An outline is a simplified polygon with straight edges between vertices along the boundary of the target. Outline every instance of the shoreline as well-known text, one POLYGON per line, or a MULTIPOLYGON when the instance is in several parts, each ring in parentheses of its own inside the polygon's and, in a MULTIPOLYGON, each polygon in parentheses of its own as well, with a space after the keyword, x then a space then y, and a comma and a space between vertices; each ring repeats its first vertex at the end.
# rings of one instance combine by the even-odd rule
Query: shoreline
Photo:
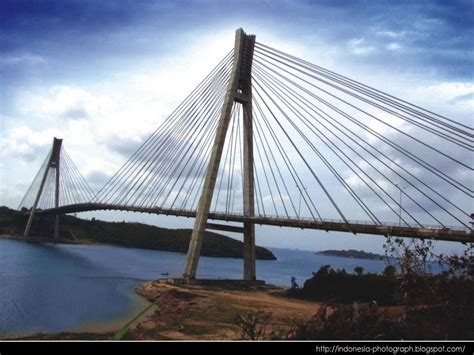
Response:
POLYGON ((21 241, 32 243, 36 243, 40 244, 42 243, 57 244, 66 244, 89 245, 102 245, 103 243, 89 239, 75 240, 60 238, 57 239, 51 238, 25 237, 26 236, 16 234, 14 235, 4 234, 0 234, 0 239, 5 239, 21 241))
MULTIPOLYGON (((35 243, 40 244, 44 243, 49 244, 59 244, 82 245, 110 245, 119 247, 146 250, 166 252, 176 253, 186 255, 186 251, 181 251, 162 249, 149 248, 138 246, 130 245, 126 245, 118 243, 108 242, 100 242, 95 240, 89 239, 76 239, 74 240, 62 238, 54 239, 55 238, 32 237, 31 236, 27 237, 17 234, 0 234, 0 239, 4 239, 22 241, 30 243, 35 243)), ((200 255, 204 257, 215 258, 224 258, 235 259, 244 260, 240 257, 221 255, 200 255)), ((276 261, 277 259, 275 256, 274 259, 264 259, 256 257, 256 260, 272 261, 276 261)), ((265 249, 271 252, 270 249, 266 248, 265 249)))
POLYGON ((87 333, 92 334, 101 334, 112 333, 114 334, 118 331, 131 319, 144 308, 149 304, 148 300, 139 294, 134 291, 138 285, 131 290, 132 291, 129 297, 133 298, 132 303, 130 310, 122 315, 106 320, 87 322, 71 329, 67 332, 81 334, 87 333))
POLYGON ((56 340, 54 339, 64 340, 68 339, 75 340, 80 340, 85 339, 92 340, 96 339, 101 340, 109 340, 131 319, 144 308, 149 304, 149 300, 145 297, 136 291, 144 282, 138 282, 135 286, 129 290, 129 295, 131 303, 129 310, 122 314, 109 319, 105 319, 94 321, 87 321, 82 324, 73 327, 69 329, 57 332, 39 331, 25 331, 4 335, 0 335, 0 341, 5 340, 56 340))
MULTIPOLYGON (((94 218, 86 219, 66 214, 61 217, 61 229, 59 235, 60 239, 55 240, 51 229, 52 223, 50 216, 44 215, 37 216, 37 230, 34 229, 28 238, 23 237, 24 226, 26 222, 26 215, 21 211, 14 210, 4 206, 0 206, 0 234, 7 234, 9 239, 24 240, 31 242, 37 242, 79 244, 91 244, 102 243, 144 249, 176 252, 186 254, 189 248, 192 232, 191 228, 165 228, 150 224, 127 221, 107 221, 94 218)), ((242 241, 214 231, 206 231, 206 236, 201 249, 201 256, 243 259, 243 252, 244 246, 242 241)), ((276 260, 275 255, 269 250, 264 247, 255 245, 255 256, 257 260, 276 260)))
MULTIPOLYGON (((296 298, 287 293, 288 287, 272 285, 249 285, 237 287, 224 283, 220 285, 174 285, 158 280, 139 283, 133 292, 150 308, 132 323, 121 339, 126 340, 172 340, 177 341, 242 340, 242 329, 238 323, 238 319, 251 314, 261 314, 266 320, 267 335, 274 331, 284 333, 290 331, 296 322, 308 322, 324 306, 324 302, 296 298)), ((90 329, 80 332, 39 333, 22 336, 5 337, 0 339, 7 340, 113 340, 115 335, 128 322, 123 322, 120 327, 98 331, 90 329)), ((402 306, 385 306, 380 311, 388 312, 391 316, 400 317, 405 312, 402 306)), ((137 311, 128 321, 141 314, 137 311)))
MULTIPOLYGON (((202 298, 217 298, 217 304, 228 304, 235 312, 249 309, 253 309, 262 304, 262 300, 271 298, 272 307, 265 306, 269 312, 275 312, 274 308, 279 312, 283 311, 286 306, 281 309, 274 305, 285 300, 287 305, 294 308, 292 304, 301 300, 290 299, 280 291, 287 289, 287 287, 268 284, 264 287, 254 289, 230 287, 213 287, 191 286, 177 287, 168 289, 162 285, 157 285, 157 280, 145 282, 139 281, 125 292, 132 298, 136 297, 136 306, 130 307, 130 311, 126 312, 121 316, 114 319, 103 320, 98 322, 87 322, 68 330, 54 333, 46 332, 25 332, 21 334, 7 335, 2 335, 0 339, 20 340, 25 339, 51 340, 56 339, 99 339, 110 340, 118 330, 143 309, 150 299, 155 299, 158 294, 163 294, 166 302, 174 309, 170 309, 166 316, 170 318, 160 322, 156 315, 146 315, 150 320, 141 320, 142 327, 160 327, 159 332, 168 339, 174 339, 169 329, 161 329, 168 327, 172 323, 177 324, 172 318, 185 308, 184 312, 192 314, 194 310, 189 308, 195 300, 194 290, 198 290, 198 294, 206 295, 202 298), (236 294, 237 304, 232 306, 236 301, 228 298, 223 303, 222 298, 232 294, 236 294), (151 293, 143 292, 144 285, 152 285, 151 293), (192 294, 183 296, 182 292, 192 294), (247 302, 240 302, 245 298, 247 302)), ((199 310, 204 318, 211 312, 217 312, 213 315, 218 319, 224 314, 226 318, 226 329, 234 329, 231 321, 235 314, 229 314, 226 310, 221 308, 222 314, 211 307, 211 309, 206 308, 199 310)), ((23 238, 22 236, 0 235, 0 238, 30 242, 31 238, 23 238)), ((304 314, 311 315, 315 313, 314 308, 319 302, 311 302, 313 308, 307 308, 304 314)), ((186 334, 176 335, 188 339, 193 336, 185 329, 186 334)), ((142 334, 143 329, 134 336, 142 336, 146 339, 154 339, 147 335, 142 334)), ((195 324, 191 324, 192 332, 204 332, 204 330, 195 330, 195 324)), ((44 240, 32 240, 37 243, 50 243, 44 240)), ((237 335, 233 330, 233 337, 223 339, 236 339, 237 335)), ((211 332, 216 339, 221 339, 211 332)), ((197 298, 200 302, 202 299, 199 295, 197 298)), ((195 318, 193 322, 200 323, 195 318)), ((204 307, 210 307, 209 303, 204 307)), ((82 244, 80 243, 68 243, 72 244, 82 244)), ((151 308, 156 310, 156 306, 151 308)), ((179 329, 175 330, 181 333, 179 329)))
POLYGON ((224 284, 220 286, 186 285, 173 285, 157 280, 139 283, 133 291, 142 307, 131 314, 129 318, 121 322, 112 322, 110 326, 85 328, 81 327, 68 331, 53 333, 38 333, 0 337, 0 340, 112 340, 114 336, 125 324, 136 316, 151 303, 156 303, 145 314, 138 319, 125 335, 123 339, 132 340, 240 340, 240 329, 235 323, 235 315, 262 309, 272 313, 275 319, 271 326, 279 327, 287 323, 288 319, 305 319, 317 310, 320 303, 292 298, 285 294, 287 287, 271 285, 243 286, 236 287, 224 284))

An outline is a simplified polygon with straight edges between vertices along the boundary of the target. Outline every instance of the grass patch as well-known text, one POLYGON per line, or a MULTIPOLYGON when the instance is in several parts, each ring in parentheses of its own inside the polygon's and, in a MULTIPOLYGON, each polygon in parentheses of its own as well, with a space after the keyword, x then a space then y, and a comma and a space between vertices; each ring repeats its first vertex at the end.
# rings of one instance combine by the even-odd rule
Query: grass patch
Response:
POLYGON ((152 303, 151 303, 146 307, 138 314, 128 322, 114 335, 113 340, 121 340, 131 327, 139 321, 144 314, 156 304, 156 302, 152 303))

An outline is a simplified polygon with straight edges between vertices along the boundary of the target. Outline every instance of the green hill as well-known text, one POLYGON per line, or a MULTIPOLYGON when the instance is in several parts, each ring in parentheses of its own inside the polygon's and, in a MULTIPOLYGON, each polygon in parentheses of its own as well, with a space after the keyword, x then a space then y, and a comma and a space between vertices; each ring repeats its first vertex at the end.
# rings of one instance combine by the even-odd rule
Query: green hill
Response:
POLYGON ((382 255, 364 251, 360 250, 348 249, 350 250, 327 250, 315 252, 318 255, 331 256, 360 259, 375 260, 383 260, 385 257, 382 255))
MULTIPOLYGON (((186 253, 189 243, 192 229, 167 229, 140 223, 122 222, 108 222, 94 219, 87 220, 68 215, 62 215, 60 221, 60 241, 83 242, 94 242, 114 244, 130 247, 186 253)), ((202 247, 201 256, 243 258, 243 243, 239 241, 217 233, 206 232, 202 247)), ((26 224, 27 216, 15 210, 0 206, 0 234, 21 235, 26 224)), ((37 214, 32 227, 31 239, 50 241, 53 233, 53 217, 37 214)), ((272 252, 262 247, 256 246, 256 258, 263 260, 277 260, 272 252)))

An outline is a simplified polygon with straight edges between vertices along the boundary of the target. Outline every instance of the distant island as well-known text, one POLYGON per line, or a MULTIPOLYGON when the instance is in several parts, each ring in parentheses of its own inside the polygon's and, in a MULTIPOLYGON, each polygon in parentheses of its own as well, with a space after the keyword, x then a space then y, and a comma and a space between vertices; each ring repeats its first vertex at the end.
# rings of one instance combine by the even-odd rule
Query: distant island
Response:
POLYGON ((350 250, 327 250, 315 252, 318 255, 331 256, 349 258, 363 259, 370 260, 382 260, 386 257, 384 256, 379 254, 368 252, 367 252, 360 250, 348 249, 350 250))
MULTIPOLYGON (((141 223, 125 222, 108 222, 95 219, 87 220, 68 215, 60 215, 60 238, 59 242, 84 244, 89 243, 101 243, 114 244, 129 247, 185 253, 187 252, 192 230, 188 229, 172 229, 162 228, 141 223)), ((201 256, 218 257, 243 258, 243 246, 242 242, 218 233, 206 232, 201 251, 201 256)), ((24 239, 22 235, 28 216, 18 211, 4 206, 0 208, 0 235, 15 239, 24 239)), ((53 231, 53 216, 36 214, 32 227, 31 236, 27 241, 56 242, 52 239, 53 231)), ((256 258, 262 260, 276 260, 274 254, 268 249, 256 246, 256 258)))

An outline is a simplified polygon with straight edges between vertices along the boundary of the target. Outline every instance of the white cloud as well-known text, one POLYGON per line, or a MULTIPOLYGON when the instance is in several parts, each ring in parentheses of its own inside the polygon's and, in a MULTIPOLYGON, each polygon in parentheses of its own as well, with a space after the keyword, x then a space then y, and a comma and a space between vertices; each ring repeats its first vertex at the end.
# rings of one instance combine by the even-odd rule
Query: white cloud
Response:
POLYGON ((36 158, 38 148, 45 147, 51 143, 54 132, 50 129, 46 135, 41 132, 35 131, 24 125, 14 127, 0 139, 0 151, 4 159, 11 159, 12 157, 16 159, 21 158, 30 161, 36 158))
POLYGON ((393 51, 397 51, 401 49, 402 47, 400 43, 394 42, 390 42, 392 43, 388 43, 386 47, 389 50, 393 51))
POLYGON ((368 55, 375 52, 376 48, 372 45, 368 44, 366 39, 362 38, 355 38, 351 40, 350 40, 348 44, 350 49, 354 54, 359 55, 368 55))
MULTIPOLYGON (((428 93, 437 99, 447 102, 453 101, 458 97, 474 93, 474 84, 470 83, 448 82, 444 82, 439 84, 438 84, 427 87, 426 89, 428 93)), ((461 102, 455 102, 455 104, 460 105, 466 106, 472 109, 474 105, 474 97, 469 100, 465 100, 461 102)))
POLYGON ((23 53, 21 54, 5 55, 1 57, 0 58, 0 65, 35 65, 47 63, 44 57, 35 54, 29 53, 23 53))
POLYGON ((391 38, 393 38, 393 39, 402 37, 407 33, 404 31, 399 31, 399 32, 387 30, 382 30, 384 31, 379 31, 375 33, 379 36, 391 38))

